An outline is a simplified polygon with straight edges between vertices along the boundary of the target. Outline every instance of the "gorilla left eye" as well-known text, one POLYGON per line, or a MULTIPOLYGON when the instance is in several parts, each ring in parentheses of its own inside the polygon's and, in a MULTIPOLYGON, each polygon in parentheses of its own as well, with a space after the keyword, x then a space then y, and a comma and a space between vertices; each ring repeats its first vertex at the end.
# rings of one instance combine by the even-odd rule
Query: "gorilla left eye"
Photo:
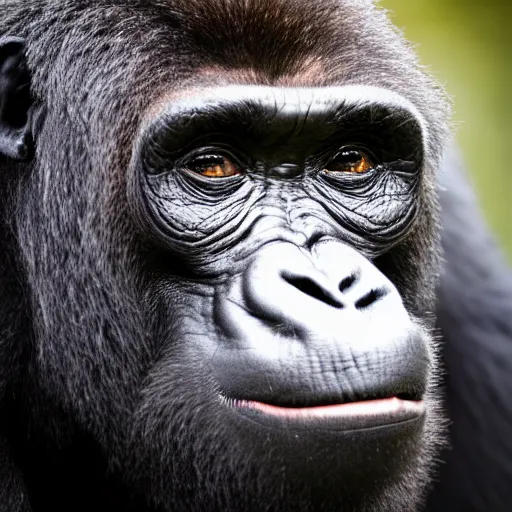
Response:
POLYGON ((234 176, 240 174, 240 170, 237 165, 227 158, 221 155, 202 155, 195 158, 187 167, 191 170, 203 176, 216 178, 220 178, 234 176))
POLYGON ((356 173, 363 173, 373 168, 375 165, 369 156, 365 153, 357 149, 343 149, 324 169, 329 172, 356 173))

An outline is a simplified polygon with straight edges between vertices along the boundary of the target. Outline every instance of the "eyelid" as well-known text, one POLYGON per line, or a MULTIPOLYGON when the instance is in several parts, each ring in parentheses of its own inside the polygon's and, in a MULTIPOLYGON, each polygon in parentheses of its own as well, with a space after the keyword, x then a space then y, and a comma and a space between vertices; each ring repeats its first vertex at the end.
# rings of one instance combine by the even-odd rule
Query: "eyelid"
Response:
POLYGON ((216 144, 202 147, 196 147, 182 155, 179 159, 176 160, 176 164, 181 167, 185 167, 198 158, 205 156, 213 157, 217 156, 228 159, 239 167, 245 167, 242 163, 243 161, 233 149, 231 145, 216 144))

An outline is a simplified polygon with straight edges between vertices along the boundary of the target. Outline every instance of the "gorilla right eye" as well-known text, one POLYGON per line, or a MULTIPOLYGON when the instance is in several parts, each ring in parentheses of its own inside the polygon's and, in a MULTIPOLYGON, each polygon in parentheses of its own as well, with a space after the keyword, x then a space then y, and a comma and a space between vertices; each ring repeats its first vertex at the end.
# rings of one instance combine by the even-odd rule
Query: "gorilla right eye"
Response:
POLYGON ((363 173, 372 169, 375 165, 374 163, 368 154, 356 148, 343 148, 343 150, 335 157, 333 161, 328 164, 325 169, 327 172, 358 173, 363 173))
POLYGON ((185 167, 203 176, 215 178, 221 178, 234 176, 240 174, 240 170, 236 164, 226 157, 221 155, 212 155, 202 155, 197 157, 189 164, 185 167))

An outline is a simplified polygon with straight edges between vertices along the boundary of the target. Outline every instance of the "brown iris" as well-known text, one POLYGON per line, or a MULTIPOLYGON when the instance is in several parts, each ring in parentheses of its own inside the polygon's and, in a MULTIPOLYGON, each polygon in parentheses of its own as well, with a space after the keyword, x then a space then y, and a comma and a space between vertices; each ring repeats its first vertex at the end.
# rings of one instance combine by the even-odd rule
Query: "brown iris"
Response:
POLYGON ((190 167, 192 171, 207 177, 220 178, 234 176, 240 174, 238 167, 229 159, 221 155, 202 155, 195 159, 190 167))
POLYGON ((334 160, 329 163, 329 165, 324 169, 329 172, 354 173, 362 173, 366 172, 374 167, 374 164, 368 155, 357 149, 347 149, 339 153, 334 160))

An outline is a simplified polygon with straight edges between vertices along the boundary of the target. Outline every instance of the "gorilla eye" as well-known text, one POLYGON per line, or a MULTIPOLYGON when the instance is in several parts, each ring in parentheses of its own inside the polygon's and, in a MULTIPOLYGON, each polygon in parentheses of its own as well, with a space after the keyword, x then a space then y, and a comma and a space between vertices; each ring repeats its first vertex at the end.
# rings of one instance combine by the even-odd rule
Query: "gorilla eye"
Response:
POLYGON ((373 168, 374 164, 369 156, 363 152, 357 149, 344 149, 326 166, 325 170, 329 172, 356 173, 363 173, 373 168))
POLYGON ((240 174, 240 171, 236 164, 227 158, 221 155, 202 155, 195 158, 188 166, 189 169, 203 176, 216 178, 220 178, 234 176, 240 174))

